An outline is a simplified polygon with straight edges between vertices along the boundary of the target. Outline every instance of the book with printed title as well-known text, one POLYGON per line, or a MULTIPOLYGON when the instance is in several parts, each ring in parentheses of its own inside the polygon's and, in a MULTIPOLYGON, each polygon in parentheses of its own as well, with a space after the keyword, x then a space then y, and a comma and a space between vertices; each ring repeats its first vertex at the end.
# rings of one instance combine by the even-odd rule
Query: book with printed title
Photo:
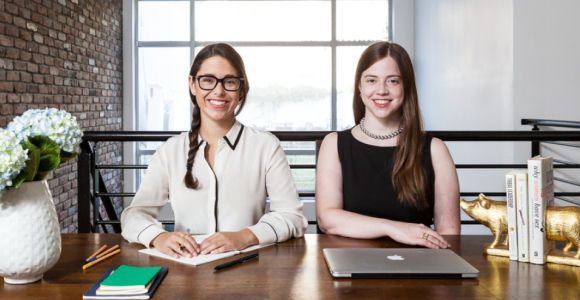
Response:
POLYGON ((515 195, 516 203, 517 240, 518 261, 525 262, 529 262, 529 240, 528 203, 528 175, 526 171, 516 173, 515 195))
POLYGON ((516 177, 517 174, 526 171, 519 171, 515 170, 506 174, 506 201, 507 211, 508 233, 508 244, 509 254, 510 260, 518 260, 518 243, 517 220, 517 213, 516 192, 517 188, 516 177))
POLYGON ((529 230, 530 262, 536 264, 544 264, 547 253, 551 247, 552 243, 547 240, 545 230, 545 217, 547 207, 553 205, 554 199, 553 168, 553 161, 551 157, 536 156, 528 160, 528 175, 529 183, 528 190, 529 200, 529 230))

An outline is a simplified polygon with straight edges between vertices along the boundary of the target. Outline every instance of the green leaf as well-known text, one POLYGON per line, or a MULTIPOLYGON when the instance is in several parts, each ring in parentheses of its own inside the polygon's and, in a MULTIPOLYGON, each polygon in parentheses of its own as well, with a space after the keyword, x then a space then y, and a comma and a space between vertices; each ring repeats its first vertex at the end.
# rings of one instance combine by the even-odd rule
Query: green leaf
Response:
MULTIPOLYGON (((25 167, 18 176, 17 179, 21 177, 25 179, 22 181, 33 181, 36 175, 40 161, 40 148, 39 148, 28 140, 23 140, 21 143, 24 149, 28 149, 28 159, 25 167)), ((18 187, 19 186, 22 182, 18 183, 18 187)))
POLYGON ((21 171, 17 177, 12 180, 12 187, 9 188, 13 189, 18 189, 22 183, 26 180, 26 175, 24 171, 25 170, 21 171))
POLYGON ((49 138, 45 136, 36 136, 32 137, 29 137, 29 141, 33 144, 40 149, 40 158, 37 173, 34 180, 40 180, 44 179, 47 174, 51 171, 57 168, 60 164, 60 148, 58 144, 49 138))
POLYGON ((60 156, 61 164, 65 163, 66 162, 71 159, 75 158, 78 154, 79 153, 73 153, 62 150, 60 152, 60 156))

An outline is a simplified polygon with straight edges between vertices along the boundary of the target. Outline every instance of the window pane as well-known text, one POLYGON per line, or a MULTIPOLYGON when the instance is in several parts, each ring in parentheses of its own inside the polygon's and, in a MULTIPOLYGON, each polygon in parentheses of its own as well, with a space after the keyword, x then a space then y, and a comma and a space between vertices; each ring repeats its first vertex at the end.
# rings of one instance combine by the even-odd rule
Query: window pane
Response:
POLYGON ((294 155, 288 154, 287 157, 290 165, 314 165, 315 163, 316 158, 314 153, 310 155, 294 155))
POLYGON ((309 151, 309 154, 314 154, 315 152, 315 143, 313 142, 308 142, 288 141, 283 141, 285 142, 281 142, 281 144, 283 148, 287 153, 290 151, 295 151, 293 152, 300 151, 309 151))
MULTIPOLYGON (((149 155, 141 154, 140 151, 137 151, 137 164, 148 165, 152 156, 153 155, 149 155)), ((135 174, 136 174, 137 180, 137 187, 139 186, 141 182, 145 175, 146 169, 138 169, 134 170, 135 174)), ((144 144, 142 143, 137 143, 140 144, 144 144)), ((141 146, 143 145, 139 145, 137 146, 141 146)), ((158 148, 153 148, 156 149, 158 148)))
POLYGON ((331 18, 330 1, 203 1, 195 2, 195 22, 194 26, 196 39, 202 41, 329 41, 331 37, 331 18), (219 16, 219 21, 216 21, 216 16, 219 16))
POLYGON ((176 130, 187 131, 190 126, 190 101, 188 89, 188 74, 190 65, 189 58, 189 48, 182 47, 178 48, 139 48, 139 74, 138 125, 138 130, 176 130))
POLYGON ((337 129, 340 130, 348 129, 354 125, 354 121, 352 105, 353 94, 356 66, 360 57, 366 46, 351 46, 347 47, 337 47, 337 129))
POLYGON ((250 92, 248 96, 247 103, 239 117, 242 122, 248 125, 268 130, 330 130, 331 100, 331 52, 330 47, 236 47, 244 60, 250 84, 250 92))
POLYGON ((315 190, 315 169, 292 169, 292 173, 298 192, 311 192, 315 190))
POLYGON ((138 26, 139 41, 187 41, 190 37, 190 3, 187 1, 147 1, 138 3, 138 26))
POLYGON ((389 12, 388 1, 364 0, 342 0, 337 2, 337 40, 346 41, 379 40, 383 40, 388 39, 389 12))
POLYGON ((311 165, 314 167, 305 169, 293 168, 292 171, 293 177, 299 191, 304 192, 310 192, 314 191, 315 173, 315 168, 314 166, 316 161, 315 152, 315 142, 293 142, 281 142, 282 146, 287 156, 288 161, 291 166, 300 165, 311 165))

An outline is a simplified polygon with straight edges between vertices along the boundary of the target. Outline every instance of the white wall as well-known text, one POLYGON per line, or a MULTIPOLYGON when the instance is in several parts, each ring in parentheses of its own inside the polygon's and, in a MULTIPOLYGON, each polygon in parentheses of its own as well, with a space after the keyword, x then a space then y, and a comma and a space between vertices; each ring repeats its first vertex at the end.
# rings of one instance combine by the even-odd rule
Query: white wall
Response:
MULTIPOLYGON (((426 130, 513 130, 513 34, 512 2, 503 0, 489 0, 485 1, 469 0, 416 0, 415 5, 415 67, 420 101, 426 130)), ((447 142, 448 146, 456 163, 511 163, 513 159, 513 143, 467 142, 447 142)), ((471 170, 459 169, 461 192, 497 192, 503 189, 503 176, 505 170, 471 170)), ((463 226, 463 233, 489 233, 483 226, 463 226)))
POLYGON ((567 120, 580 120, 580 1, 571 0, 544 1, 540 0, 514 0, 514 104, 516 108, 514 115, 516 128, 521 118, 537 118, 567 120))
POLYGON ((391 0, 391 26, 392 40, 404 47, 407 51, 412 59, 414 58, 415 28, 414 24, 415 22, 415 5, 414 7, 415 0, 391 0))
POLYGON ((432 130, 500 130, 511 129, 513 114, 511 102, 512 97, 513 60, 512 56, 513 42, 512 2, 503 0, 441 0, 437 1, 417 0, 415 6, 416 10, 415 23, 415 65, 422 108, 427 129, 432 130))
MULTIPOLYGON (((502 0, 415 0, 414 5, 414 59, 421 105, 427 130, 530 130, 529 126, 519 126, 521 118, 532 118, 570 120, 580 120, 580 23, 580 1, 502 0)), ((529 143, 448 143, 456 163, 525 163, 530 153, 529 143)), ((461 190, 465 192, 490 191, 500 192, 503 188, 503 175, 507 170, 491 171, 460 171, 461 190)), ((548 145, 545 153, 554 152, 564 153, 569 160, 580 161, 580 156, 548 145)), ((464 233, 477 232, 488 232, 487 229, 464 226, 464 233)), ((556 183, 556 190, 573 190, 568 186, 556 183)), ((561 174, 565 178, 580 178, 572 175, 561 174)))
MULTIPOLYGON (((123 0, 123 90, 123 130, 128 131, 134 130, 134 122, 135 118, 134 105, 134 94, 135 80, 134 67, 136 63, 134 41, 135 10, 136 3, 132 0, 123 0)), ((124 192, 133 192, 136 190, 135 185, 135 180, 134 171, 126 169, 123 173, 123 183, 124 192)), ((134 143, 124 143, 123 148, 123 164, 135 164, 134 149, 134 143)), ((124 198, 124 207, 128 206, 133 198, 124 198)))
MULTIPOLYGON (((580 1, 574 0, 543 1, 537 0, 514 0, 514 105, 516 109, 514 113, 514 124, 517 129, 524 128, 518 121, 522 118, 537 118, 580 121, 580 1)), ((573 150, 565 147, 548 145, 542 147, 542 154, 549 155, 568 161, 580 162, 580 157, 578 149, 573 150)), ((580 178, 580 170, 556 170, 554 176, 578 182, 580 178)), ((578 191, 577 187, 560 182, 555 182, 556 191, 578 191)), ((516 148, 517 159, 525 159, 521 146, 516 148)), ((566 205, 571 204, 557 200, 557 204, 566 205)))

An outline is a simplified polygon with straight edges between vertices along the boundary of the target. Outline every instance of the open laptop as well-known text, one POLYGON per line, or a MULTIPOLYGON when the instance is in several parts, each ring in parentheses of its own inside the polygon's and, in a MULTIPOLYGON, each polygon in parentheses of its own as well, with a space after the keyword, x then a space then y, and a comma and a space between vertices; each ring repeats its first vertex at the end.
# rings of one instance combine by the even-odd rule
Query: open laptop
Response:
POLYGON ((478 278, 479 271, 450 249, 404 248, 324 248, 323 253, 330 272, 333 277, 374 278, 478 278))

